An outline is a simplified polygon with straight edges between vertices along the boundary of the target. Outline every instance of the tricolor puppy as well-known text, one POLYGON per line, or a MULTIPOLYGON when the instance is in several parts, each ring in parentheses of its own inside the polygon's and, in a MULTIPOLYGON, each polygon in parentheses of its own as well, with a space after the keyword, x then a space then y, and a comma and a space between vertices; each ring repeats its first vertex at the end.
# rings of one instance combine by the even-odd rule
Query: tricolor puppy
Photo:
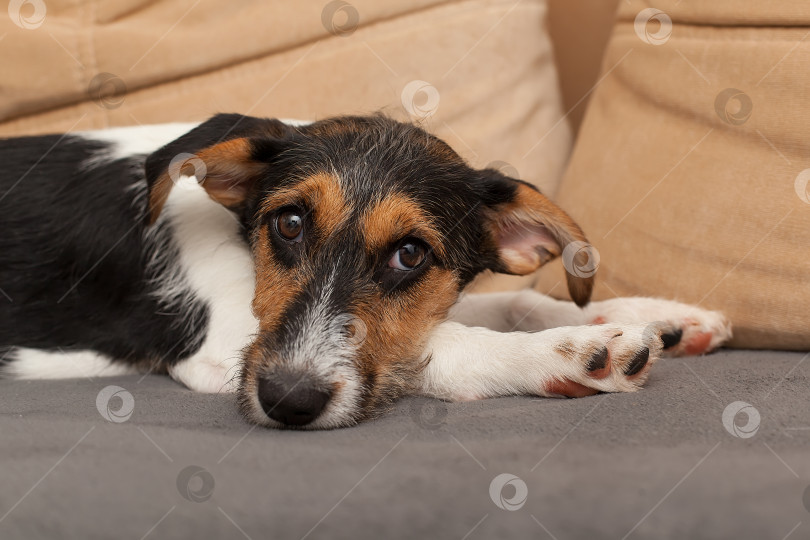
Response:
POLYGON ((417 127, 382 117, 341 117, 303 125, 237 115, 219 115, 199 125, 166 125, 0 140, 0 351, 3 375, 20 378, 60 378, 141 372, 166 373, 195 391, 237 391, 242 412, 249 421, 272 427, 330 428, 350 425, 378 413, 399 396, 416 393, 456 401, 507 395, 574 396, 638 390, 663 350, 691 355, 711 350, 730 337, 730 326, 720 314, 668 301, 634 298, 588 304, 593 282, 592 256, 581 229, 561 210, 530 185, 490 169, 473 170, 446 144, 417 127), (569 292, 576 303, 557 301, 530 291, 459 297, 465 286, 481 271, 527 274, 562 254, 569 292))

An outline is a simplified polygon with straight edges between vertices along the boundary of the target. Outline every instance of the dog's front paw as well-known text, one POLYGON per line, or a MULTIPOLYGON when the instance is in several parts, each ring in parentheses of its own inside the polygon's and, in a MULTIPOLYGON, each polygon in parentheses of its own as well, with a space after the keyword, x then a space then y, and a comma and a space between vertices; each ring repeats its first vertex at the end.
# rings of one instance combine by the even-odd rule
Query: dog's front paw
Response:
POLYGON ((664 354, 670 356, 696 355, 710 352, 729 340, 732 336, 732 325, 722 313, 672 301, 649 298, 618 298, 601 302, 597 302, 588 308, 592 315, 591 322, 595 324, 650 323, 660 325, 664 346, 664 354))
POLYGON ((654 325, 601 325, 596 326, 556 329, 570 335, 561 338, 560 342, 555 348, 565 366, 558 375, 550 377, 543 385, 542 395, 572 397, 582 397, 602 392, 635 392, 646 382, 652 365, 660 358, 664 346, 661 329, 654 325))
POLYGON ((239 366, 234 362, 217 362, 201 356, 193 356, 171 366, 168 370, 171 377, 194 391, 204 393, 232 393, 237 390, 238 384, 239 366))
POLYGON ((720 312, 704 311, 703 316, 685 318, 673 321, 666 321, 666 326, 664 330, 665 355, 673 356, 699 355, 713 351, 732 337, 731 324, 720 312))

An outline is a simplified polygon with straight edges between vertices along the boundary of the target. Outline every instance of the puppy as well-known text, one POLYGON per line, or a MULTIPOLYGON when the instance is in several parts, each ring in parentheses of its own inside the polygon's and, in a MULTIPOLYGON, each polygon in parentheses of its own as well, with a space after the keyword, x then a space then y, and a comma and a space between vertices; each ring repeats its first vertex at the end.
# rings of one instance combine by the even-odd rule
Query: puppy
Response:
POLYGON ((417 393, 449 400, 471 400, 504 395, 577 396, 638 390, 664 349, 676 355, 709 352, 732 335, 724 316, 674 302, 642 298, 616 299, 587 305, 593 285, 594 254, 580 228, 560 209, 529 184, 505 176, 493 169, 473 170, 445 143, 415 126, 378 116, 335 118, 303 125, 223 113, 199 125, 174 124, 11 139, 0 142, 0 341, 3 375, 18 378, 61 378, 143 372, 165 373, 197 392, 235 391, 246 420, 271 427, 331 428, 351 425, 379 413, 401 395, 417 393), (575 303, 556 301, 531 291, 458 297, 472 278, 483 271, 528 274, 559 255, 565 260, 567 286, 575 303))

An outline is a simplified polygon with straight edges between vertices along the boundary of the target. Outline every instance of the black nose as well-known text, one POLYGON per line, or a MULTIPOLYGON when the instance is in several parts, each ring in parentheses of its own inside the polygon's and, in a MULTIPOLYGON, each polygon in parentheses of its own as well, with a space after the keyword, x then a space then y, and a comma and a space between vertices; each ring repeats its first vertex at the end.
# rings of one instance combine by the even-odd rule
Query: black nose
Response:
POLYGON ((330 394, 315 387, 312 381, 306 377, 302 378, 289 375, 282 375, 260 378, 258 385, 258 398, 265 413, 271 418, 286 425, 302 426, 311 423, 320 415, 330 398, 330 394))

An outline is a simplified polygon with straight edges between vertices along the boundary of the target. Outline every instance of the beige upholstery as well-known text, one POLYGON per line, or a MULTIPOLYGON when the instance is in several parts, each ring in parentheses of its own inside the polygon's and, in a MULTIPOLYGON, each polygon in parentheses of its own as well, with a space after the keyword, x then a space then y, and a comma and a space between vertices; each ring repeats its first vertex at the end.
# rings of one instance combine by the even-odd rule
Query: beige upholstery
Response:
MULTIPOLYGON (((619 18, 603 66, 604 78, 595 91, 557 200, 582 226, 602 257, 595 298, 632 295, 662 296, 725 311, 735 324, 735 347, 810 349, 810 190, 810 126, 806 119, 807 57, 810 45, 806 40, 810 18, 805 2, 782 0, 764 3, 714 2, 640 2, 621 2, 619 18), (666 10, 662 16, 649 8, 666 10)), ((543 268, 537 288, 562 295, 565 288, 558 285, 561 267, 543 268)))
MULTIPOLYGON (((120 0, 81 2, 48 0, 46 18, 38 28, 25 30, 13 24, 11 18, 0 17, 0 52, 5 76, 0 81, 0 135, 36 133, 205 118, 216 112, 235 111, 247 114, 313 119, 336 114, 383 110, 398 118, 410 117, 402 103, 403 91, 411 81, 425 81, 435 88, 439 98, 435 114, 422 121, 474 164, 482 167, 497 159, 511 164, 524 177, 553 192, 570 150, 570 134, 565 121, 550 130, 561 117, 560 100, 549 39, 543 30, 546 11, 545 1, 466 0, 450 2, 436 0, 352 1, 352 6, 335 12, 336 29, 347 22, 347 8, 358 14, 360 27, 343 37, 330 34, 323 23, 325 2, 318 0, 251 2, 226 2, 203 0, 191 7, 185 2, 120 0), (92 80, 104 72, 113 76, 105 88, 126 87, 126 96, 93 100, 92 80)), ((415 94, 415 107, 428 104, 424 93, 415 94)))
MULTIPOLYGON (((483 167, 496 162, 553 195, 571 150, 570 128, 563 118, 551 44, 545 28, 547 7, 545 0, 398 0, 381 2, 374 0, 331 1, 316 0, 236 2, 205 0, 193 3, 163 0, 47 0, 27 0, 16 20, 0 16, 0 55, 5 76, 0 79, 0 135, 58 132, 124 125, 200 120, 220 111, 237 113, 311 120, 337 114, 383 111, 399 119, 415 119, 446 140, 474 166, 483 167), (44 18, 39 20, 36 5, 46 5, 44 18)), ((485 287, 519 287, 531 281, 503 276, 489 280, 485 287)))

